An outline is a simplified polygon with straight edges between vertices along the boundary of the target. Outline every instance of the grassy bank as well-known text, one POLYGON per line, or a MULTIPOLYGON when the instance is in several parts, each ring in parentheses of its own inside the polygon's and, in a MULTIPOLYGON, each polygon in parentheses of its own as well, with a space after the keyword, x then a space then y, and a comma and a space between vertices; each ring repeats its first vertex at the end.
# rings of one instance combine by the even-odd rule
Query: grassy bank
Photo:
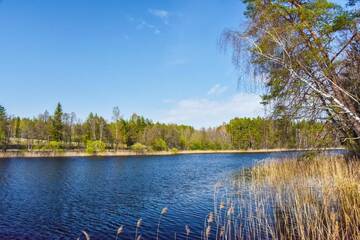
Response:
POLYGON ((231 190, 218 187, 214 196, 216 223, 212 225, 216 228, 217 239, 223 239, 225 235, 229 239, 318 239, 360 239, 360 161, 346 161, 343 157, 323 156, 312 159, 290 159, 267 162, 259 165, 236 176, 233 183, 235 188, 231 190))
MULTIPOLYGON (((12 151, 0 152, 0 158, 26 157, 28 158, 41 157, 75 157, 98 156, 148 156, 184 154, 205 154, 228 153, 269 153, 276 152, 299 151, 310 151, 315 149, 252 149, 248 150, 201 150, 167 151, 135 151, 131 150, 111 151, 107 151, 96 153, 89 153, 85 151, 61 151, 63 150, 53 151, 36 150, 30 151, 12 151)), ((341 148, 328 148, 322 150, 336 150, 341 148)))

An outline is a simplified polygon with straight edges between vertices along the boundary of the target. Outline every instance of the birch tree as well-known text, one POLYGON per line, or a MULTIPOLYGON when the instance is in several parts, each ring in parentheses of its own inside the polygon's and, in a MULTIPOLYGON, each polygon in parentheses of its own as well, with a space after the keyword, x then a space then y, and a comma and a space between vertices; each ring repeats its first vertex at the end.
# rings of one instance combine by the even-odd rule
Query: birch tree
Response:
POLYGON ((359 52, 360 36, 358 30, 359 23, 355 7, 345 10, 339 6, 326 0, 245 0, 247 7, 246 15, 249 21, 246 30, 227 30, 224 34, 225 43, 232 45, 234 63, 239 67, 244 58, 248 58, 253 67, 255 79, 261 79, 266 88, 266 92, 262 95, 263 103, 272 106, 274 116, 284 116, 292 118, 312 118, 325 119, 331 122, 343 136, 342 140, 349 148, 358 152, 360 148, 360 70, 360 61, 359 52))

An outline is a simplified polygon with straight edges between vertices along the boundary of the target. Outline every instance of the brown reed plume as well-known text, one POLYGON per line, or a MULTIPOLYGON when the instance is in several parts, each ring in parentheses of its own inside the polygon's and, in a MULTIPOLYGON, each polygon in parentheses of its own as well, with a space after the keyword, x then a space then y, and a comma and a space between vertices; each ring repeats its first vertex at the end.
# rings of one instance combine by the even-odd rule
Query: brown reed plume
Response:
POLYGON ((141 227, 142 221, 141 217, 140 220, 139 218, 136 224, 135 239, 136 240, 141 239, 141 235, 138 235, 138 231, 141 227))
POLYGON ((158 222, 157 231, 156 240, 160 239, 159 238, 159 233, 161 221, 163 216, 165 216, 168 212, 168 208, 166 207, 164 208, 163 208, 160 214, 159 220, 158 222))
POLYGON ((122 225, 117 229, 116 236, 116 240, 117 240, 119 236, 123 233, 124 229, 124 226, 122 225))

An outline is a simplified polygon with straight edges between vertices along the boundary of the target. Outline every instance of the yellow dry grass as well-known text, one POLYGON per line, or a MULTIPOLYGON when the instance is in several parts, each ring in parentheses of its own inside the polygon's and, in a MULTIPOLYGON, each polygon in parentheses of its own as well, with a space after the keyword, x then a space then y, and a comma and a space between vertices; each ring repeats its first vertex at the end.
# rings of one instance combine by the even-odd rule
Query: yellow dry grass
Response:
POLYGON ((226 230, 223 236, 214 236, 215 239, 250 239, 298 239, 302 240, 313 239, 360 239, 360 161, 347 161, 341 156, 319 156, 312 159, 286 159, 274 161, 268 161, 258 165, 250 170, 244 171, 235 178, 233 189, 222 190, 218 188, 214 197, 217 228, 226 230), (225 214, 230 210, 234 212, 233 214, 225 214))

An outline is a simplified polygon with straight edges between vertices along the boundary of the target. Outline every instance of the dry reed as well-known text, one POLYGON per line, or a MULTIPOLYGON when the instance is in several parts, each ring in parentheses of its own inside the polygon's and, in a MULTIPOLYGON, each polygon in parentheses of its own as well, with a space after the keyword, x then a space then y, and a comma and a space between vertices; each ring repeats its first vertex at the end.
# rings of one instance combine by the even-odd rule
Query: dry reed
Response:
POLYGON ((160 214, 159 220, 158 222, 157 231, 156 240, 160 239, 159 238, 159 234, 161 221, 163 216, 165 216, 168 212, 168 208, 166 207, 164 208, 163 208, 160 214))
POLYGON ((118 229, 116 233, 116 240, 117 240, 119 236, 123 233, 124 229, 124 227, 122 224, 118 229))
POLYGON ((136 240, 141 239, 141 235, 138 235, 138 232, 141 227, 142 223, 142 219, 141 218, 139 219, 138 220, 136 224, 135 239, 136 240))
POLYGON ((216 233, 215 239, 297 239, 301 240, 314 239, 360 239, 360 161, 346 161, 342 156, 318 156, 311 160, 289 159, 265 162, 256 166, 250 170, 244 170, 232 180, 232 188, 216 189, 215 208, 217 229, 222 229, 216 233))

